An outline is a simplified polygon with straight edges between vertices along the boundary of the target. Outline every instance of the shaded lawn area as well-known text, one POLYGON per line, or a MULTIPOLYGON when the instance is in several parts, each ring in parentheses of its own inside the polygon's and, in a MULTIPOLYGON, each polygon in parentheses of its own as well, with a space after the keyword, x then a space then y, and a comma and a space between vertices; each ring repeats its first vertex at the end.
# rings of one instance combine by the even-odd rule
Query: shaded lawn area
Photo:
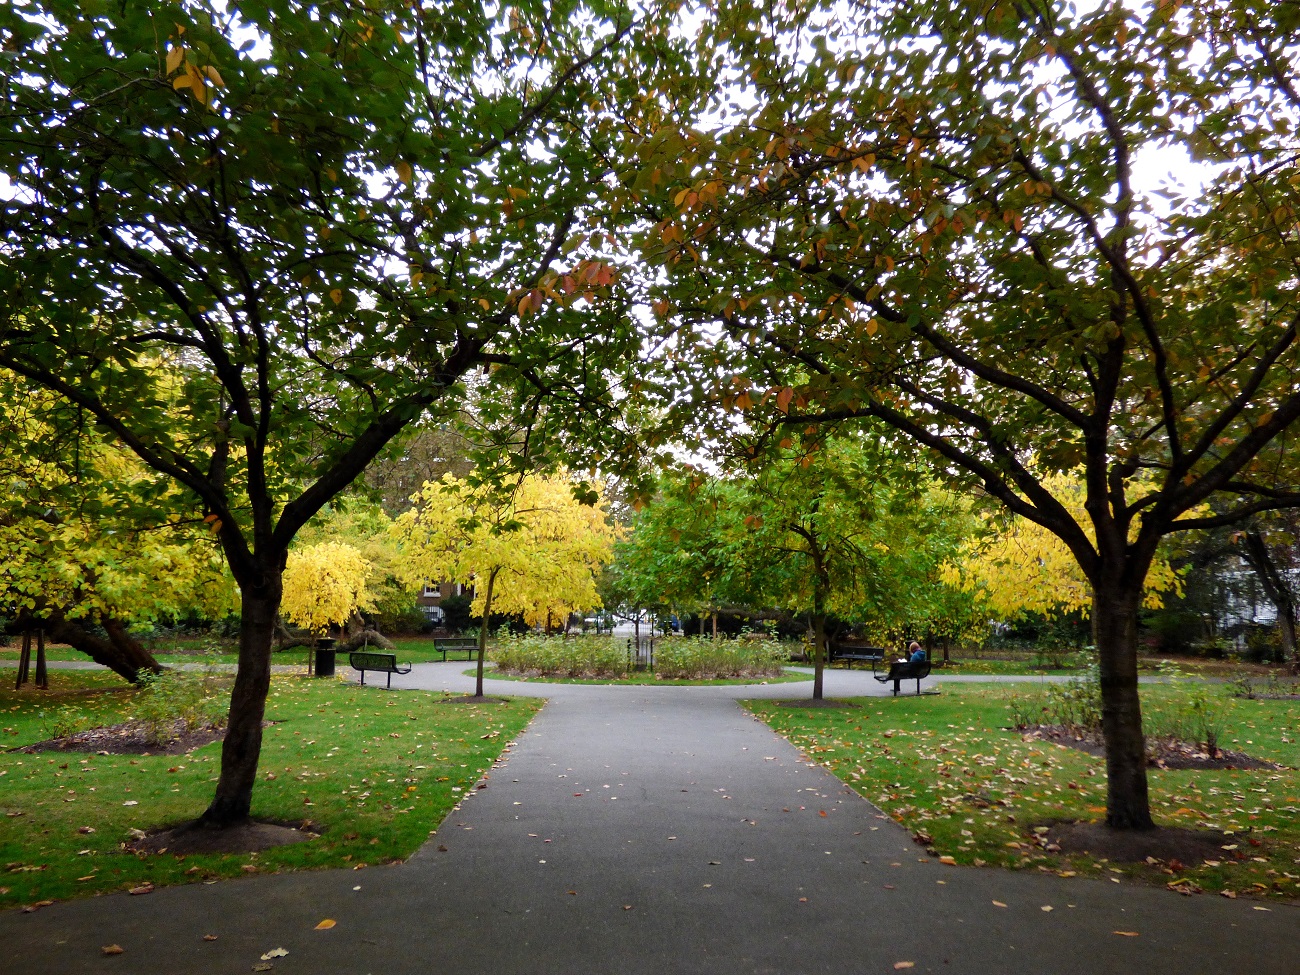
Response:
POLYGON ((7 750, 49 738, 62 709, 74 709, 108 725, 128 718, 135 693, 109 673, 57 671, 49 693, 0 686, 0 801, 0 908, 131 888, 146 883, 164 885, 259 872, 384 864, 409 858, 458 801, 470 792, 543 703, 525 699, 485 703, 447 703, 443 695, 356 687, 331 679, 273 678, 264 742, 253 811, 257 818, 296 823, 307 819, 321 835, 316 840, 252 854, 138 855, 122 850, 135 830, 175 825, 198 816, 210 801, 219 767, 220 741, 179 756, 102 755, 67 752, 26 753, 7 750))
MULTIPOLYGON (((1153 812, 1158 824, 1221 832, 1221 858, 1188 864, 1131 864, 1047 851, 1034 828, 1056 820, 1104 820, 1106 783, 1104 761, 1068 747, 1032 740, 1009 728, 1012 695, 1025 696, 1025 688, 984 685, 947 685, 940 696, 856 699, 857 709, 788 707, 769 701, 745 702, 752 712, 924 841, 928 847, 960 864, 990 865, 1165 884, 1188 893, 1200 890, 1294 898, 1300 897, 1300 713, 1300 702, 1216 699, 1221 710, 1220 746, 1288 766, 1282 771, 1149 771, 1153 812)), ((1143 686, 1144 712, 1149 729, 1168 723, 1181 710, 1180 687, 1143 686)))

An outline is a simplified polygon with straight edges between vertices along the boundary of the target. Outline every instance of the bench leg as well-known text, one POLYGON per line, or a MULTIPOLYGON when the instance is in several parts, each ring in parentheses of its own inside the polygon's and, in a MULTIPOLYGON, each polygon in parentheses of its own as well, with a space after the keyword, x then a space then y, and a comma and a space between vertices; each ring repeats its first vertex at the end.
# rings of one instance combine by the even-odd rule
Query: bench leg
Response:
POLYGON ((893 696, 898 696, 900 689, 900 679, 896 677, 893 681, 893 696))
MULTIPOLYGON (((391 690, 391 679, 392 673, 390 670, 387 674, 387 688, 391 690)), ((918 687, 919 689, 919 682, 918 687)))
POLYGON ((361 672, 361 677, 360 684, 364 687, 365 681, 365 670, 361 668, 360 674, 361 672))

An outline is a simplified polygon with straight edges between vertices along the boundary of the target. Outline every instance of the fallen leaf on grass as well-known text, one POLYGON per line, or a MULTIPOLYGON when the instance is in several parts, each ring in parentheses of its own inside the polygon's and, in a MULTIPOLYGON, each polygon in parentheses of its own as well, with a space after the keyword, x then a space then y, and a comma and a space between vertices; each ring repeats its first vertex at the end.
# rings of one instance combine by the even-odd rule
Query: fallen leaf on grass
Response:
POLYGON ((111 955, 116 955, 124 953, 124 949, 119 945, 115 944, 111 944, 101 947, 101 953, 106 956, 111 955))
POLYGON ((277 947, 260 956, 262 961, 268 961, 274 958, 285 957, 288 955, 288 951, 282 947, 277 947))
POLYGON ((946 865, 956 865, 957 863, 954 857, 947 855, 939 856, 939 863, 946 865))
POLYGON ((1138 937, 1140 933, 1133 931, 1123 931, 1117 930, 1112 933, 1119 936, 1128 937, 1138 937))
POLYGON ((324 919, 315 926, 314 930, 327 930, 332 928, 336 925, 336 921, 332 919, 324 919))

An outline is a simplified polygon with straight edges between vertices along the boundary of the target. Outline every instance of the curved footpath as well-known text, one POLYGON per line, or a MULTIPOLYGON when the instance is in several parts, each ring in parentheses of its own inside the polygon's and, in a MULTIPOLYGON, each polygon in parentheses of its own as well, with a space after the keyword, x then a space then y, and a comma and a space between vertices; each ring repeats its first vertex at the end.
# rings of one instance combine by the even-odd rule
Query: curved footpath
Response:
MULTIPOLYGON (((289 954, 273 959, 274 973, 504 975, 546 973, 888 973, 1096 973, 1112 970, 1174 975, 1295 972, 1296 908, 1208 896, 1185 898, 1160 890, 1028 872, 944 867, 911 842, 908 833, 738 707, 735 698, 805 698, 809 684, 738 687, 601 687, 496 681, 488 693, 545 696, 551 700, 487 779, 408 863, 393 867, 266 876, 58 904, 33 914, 0 913, 5 973, 232 973, 252 971, 262 954, 282 946, 289 954), (122 944, 125 955, 103 958, 99 947, 122 944), (333 930, 312 930, 324 917, 338 920, 333 930)), ((473 690, 464 662, 421 664, 393 684, 406 688, 473 690)), ((867 672, 828 672, 827 696, 888 694, 867 672)))

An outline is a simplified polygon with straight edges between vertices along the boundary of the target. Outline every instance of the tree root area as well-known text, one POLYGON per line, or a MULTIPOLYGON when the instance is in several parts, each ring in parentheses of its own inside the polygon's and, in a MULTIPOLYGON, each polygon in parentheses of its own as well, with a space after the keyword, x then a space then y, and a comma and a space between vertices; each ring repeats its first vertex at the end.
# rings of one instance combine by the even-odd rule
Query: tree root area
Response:
POLYGON ((776 702, 777 706, 795 708, 818 708, 849 709, 860 708, 858 704, 849 701, 821 698, 823 699, 808 699, 786 700, 776 702))
MULTIPOLYGON (((1239 752, 1220 749, 1212 756, 1202 745, 1169 736, 1148 736, 1146 740, 1147 764, 1151 768, 1195 770, 1282 770, 1284 766, 1239 752)), ((1039 725, 1020 729, 1026 738, 1050 742, 1098 756, 1104 756, 1104 739, 1099 731, 1055 725, 1039 725)))
POLYGON ((207 826, 197 821, 189 822, 173 828, 156 831, 127 844, 127 849, 134 853, 185 855, 213 853, 236 854, 258 852, 271 848, 305 842, 319 835, 320 826, 307 820, 297 824, 268 821, 251 820, 221 828, 207 826))
POLYGON ((1238 859, 1241 855, 1235 851, 1226 851, 1223 846, 1245 841, 1239 837, 1228 838, 1220 831, 1204 831, 1173 827, 1166 827, 1147 830, 1116 830, 1102 823, 1080 822, 1048 823, 1049 831, 1041 837, 1044 844, 1058 846, 1063 853, 1086 853, 1096 858, 1117 862, 1139 863, 1157 860, 1176 868, 1185 865, 1200 865, 1204 860, 1219 861, 1238 859))

